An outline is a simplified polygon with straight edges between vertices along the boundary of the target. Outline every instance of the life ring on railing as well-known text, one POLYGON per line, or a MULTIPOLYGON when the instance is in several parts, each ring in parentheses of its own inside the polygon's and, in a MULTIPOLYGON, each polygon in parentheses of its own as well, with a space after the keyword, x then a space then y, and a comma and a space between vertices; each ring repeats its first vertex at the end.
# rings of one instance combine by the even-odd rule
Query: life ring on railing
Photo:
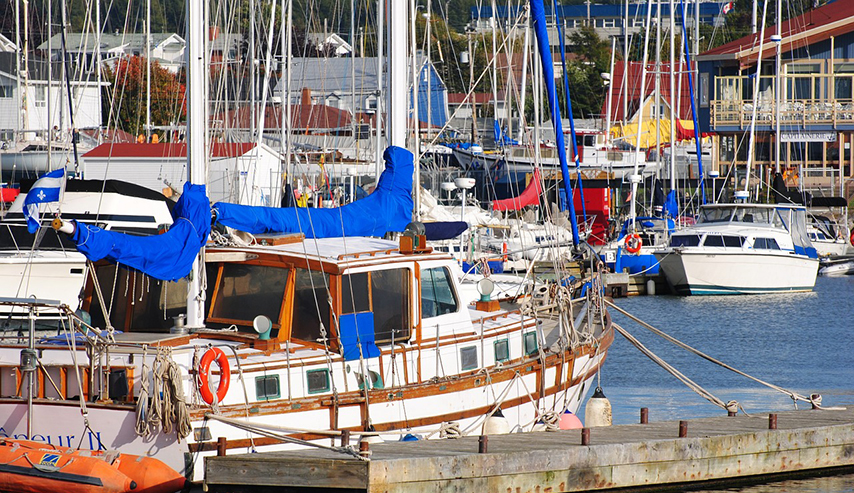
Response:
POLYGON ((633 233, 628 235, 625 241, 625 245, 626 251, 632 254, 638 253, 641 249, 642 245, 642 241, 640 237, 637 233, 633 233))
POLYGON ((849 241, 852 246, 854 246, 854 231, 853 229, 849 237, 849 241))
POLYGON ((214 404, 214 395, 209 385, 210 369, 211 365, 215 360, 220 370, 220 378, 216 394, 217 403, 222 402, 228 390, 230 382, 230 367, 225 353, 220 349, 216 347, 212 347, 201 358, 198 371, 199 375, 199 391, 202 398, 207 404, 214 404))

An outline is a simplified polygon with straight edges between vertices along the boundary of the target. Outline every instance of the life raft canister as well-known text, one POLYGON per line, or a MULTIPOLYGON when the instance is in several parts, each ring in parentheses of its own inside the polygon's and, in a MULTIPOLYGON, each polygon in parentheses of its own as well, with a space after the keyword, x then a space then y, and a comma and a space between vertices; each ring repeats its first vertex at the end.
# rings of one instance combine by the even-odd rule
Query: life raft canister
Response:
POLYGON ((214 404, 214 395, 209 385, 211 363, 212 364, 215 360, 220 370, 220 378, 216 394, 216 403, 222 402, 228 390, 230 381, 230 369, 226 355, 220 348, 212 347, 202 356, 199 366, 199 391, 202 398, 207 404, 214 404))
POLYGON ((626 251, 632 254, 638 253, 641 249, 642 245, 642 241, 640 237, 637 233, 633 233, 628 235, 625 241, 626 251))

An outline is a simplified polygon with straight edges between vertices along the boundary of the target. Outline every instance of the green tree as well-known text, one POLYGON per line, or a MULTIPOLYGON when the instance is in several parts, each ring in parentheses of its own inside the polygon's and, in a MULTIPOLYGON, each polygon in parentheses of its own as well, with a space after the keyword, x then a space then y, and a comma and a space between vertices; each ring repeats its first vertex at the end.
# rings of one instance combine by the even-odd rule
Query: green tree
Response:
POLYGON ((567 70, 574 117, 588 117, 600 114, 605 96, 605 87, 600 74, 609 71, 610 55, 610 45, 599 37, 592 26, 586 25, 570 35, 571 53, 575 55, 573 62, 567 61, 567 70))

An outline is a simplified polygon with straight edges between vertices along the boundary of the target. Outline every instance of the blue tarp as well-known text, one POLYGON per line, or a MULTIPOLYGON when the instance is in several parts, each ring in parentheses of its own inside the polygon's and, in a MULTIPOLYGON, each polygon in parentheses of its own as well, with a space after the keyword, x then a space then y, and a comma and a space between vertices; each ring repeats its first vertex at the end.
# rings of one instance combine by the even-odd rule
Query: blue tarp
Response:
POLYGON ((187 182, 182 195, 172 211, 174 223, 166 233, 154 236, 140 237, 105 230, 87 224, 75 222, 75 231, 70 238, 77 244, 77 250, 93 261, 104 259, 138 270, 160 280, 175 281, 188 275, 192 269, 193 262, 201 248, 206 243, 210 230, 210 205, 204 185, 194 185, 187 182))
POLYGON ((401 232, 410 223, 413 206, 412 191, 413 169, 413 154, 404 148, 391 146, 383 153, 386 165, 374 192, 364 198, 338 208, 323 209, 303 208, 277 208, 239 205, 219 202, 214 205, 218 223, 230 227, 253 234, 274 233, 304 233, 307 238, 320 238, 350 236, 382 236, 390 231, 401 232))

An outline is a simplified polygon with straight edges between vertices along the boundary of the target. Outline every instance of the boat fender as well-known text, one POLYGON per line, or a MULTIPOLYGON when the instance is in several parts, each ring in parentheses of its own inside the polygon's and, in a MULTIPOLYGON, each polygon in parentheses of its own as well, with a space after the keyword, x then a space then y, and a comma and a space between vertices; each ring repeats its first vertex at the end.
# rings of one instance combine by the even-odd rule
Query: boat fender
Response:
POLYGON ((612 425, 612 408, 610 402, 603 393, 601 387, 597 387, 588 402, 585 408, 585 419, 587 427, 608 426, 612 425))
POLYGON ((642 241, 640 237, 637 233, 633 233, 626 237, 625 243, 626 247, 626 251, 632 254, 638 253, 641 249, 642 245, 642 241))
POLYGON ((580 419, 574 414, 571 411, 567 410, 560 416, 559 426, 561 430, 576 429, 580 429, 584 427, 580 419))
POLYGON ((506 434, 510 433, 511 429, 508 421, 500 409, 499 409, 485 419, 482 428, 482 435, 491 435, 506 434))
POLYGON ((215 360, 220 370, 220 378, 216 394, 216 403, 222 402, 228 390, 230 381, 230 369, 226 355, 222 350, 216 347, 211 347, 202 357, 199 364, 199 391, 202 398, 207 404, 214 404, 214 395, 209 384, 211 365, 215 360))

